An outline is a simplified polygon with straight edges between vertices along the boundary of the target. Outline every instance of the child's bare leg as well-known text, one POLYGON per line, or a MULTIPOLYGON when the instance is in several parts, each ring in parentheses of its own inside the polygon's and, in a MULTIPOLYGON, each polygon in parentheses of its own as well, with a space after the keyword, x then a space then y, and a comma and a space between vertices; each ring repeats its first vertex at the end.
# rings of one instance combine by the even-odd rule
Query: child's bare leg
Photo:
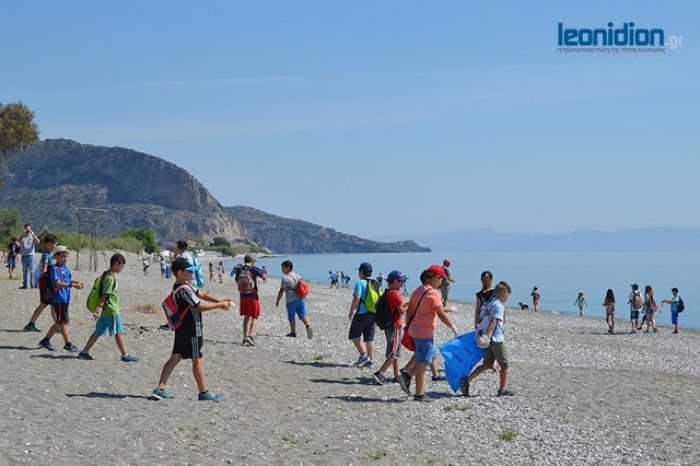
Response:
POLYGON ((39 304, 35 310, 30 320, 31 323, 36 323, 36 322, 40 316, 43 311, 47 306, 46 304, 39 304))
POLYGON ((177 365, 182 359, 179 354, 174 353, 166 362, 162 370, 158 386, 159 389, 165 389, 166 384, 172 372, 177 365))
POLYGON ((413 374, 413 368, 414 370, 416 363, 416 359, 414 354, 404 368, 405 372, 412 376, 413 374))
POLYGON ((61 323, 63 324, 59 324, 64 341, 67 344, 71 343, 70 330, 70 325, 67 323, 61 323))
POLYGON ((508 368, 502 368, 500 373, 499 386, 499 390, 503 391, 506 387, 507 381, 508 372, 508 368))
POLYGON ((254 317, 251 317, 250 324, 250 329, 248 335, 251 336, 255 336, 258 322, 258 318, 254 317))
POLYGON ((415 395, 424 395, 425 377, 425 369, 427 365, 426 363, 417 363, 415 366, 414 371, 416 379, 416 388, 415 395))
POLYGON ((291 320, 290 322, 289 320, 290 329, 291 333, 296 333, 296 322, 295 320, 291 320))
POLYGON ((88 353, 90 350, 92 348, 99 338, 99 336, 94 334, 89 337, 89 338, 87 342, 82 351, 83 352, 88 353))
POLYGON ((371 342, 366 344, 367 350, 367 354, 370 360, 371 359, 372 359, 374 351, 375 346, 373 342, 371 342))
POLYGON ((430 366, 431 372, 433 377, 438 377, 439 375, 439 373, 437 363, 435 358, 431 361, 430 366))
POLYGON ((400 375, 400 363, 398 359, 396 358, 391 358, 393 359, 392 366, 395 380, 396 378, 397 380, 400 375))
POLYGON ((243 329, 244 339, 248 337, 249 336, 248 331, 250 316, 244 316, 243 325, 243 329))
MULTIPOLYGON (((468 383, 471 383, 475 377, 484 372, 491 369, 493 367, 493 363, 489 366, 482 364, 473 371, 468 377, 468 383)), ((502 370, 501 374, 504 371, 502 370)))
POLYGON ((192 366, 193 374, 200 394, 207 391, 206 386, 204 366, 204 362, 203 358, 193 357, 192 360, 192 366))
POLYGON ((128 355, 126 348, 124 336, 123 334, 119 334, 115 335, 115 340, 118 348, 122 356, 124 356, 128 355))
POLYGON ((309 320, 308 316, 301 319, 303 323, 306 327, 310 327, 311 325, 310 318, 309 320))
POLYGON ((353 343, 360 354, 361 355, 365 353, 366 351, 365 346, 360 337, 356 339, 353 339, 352 342, 353 343))

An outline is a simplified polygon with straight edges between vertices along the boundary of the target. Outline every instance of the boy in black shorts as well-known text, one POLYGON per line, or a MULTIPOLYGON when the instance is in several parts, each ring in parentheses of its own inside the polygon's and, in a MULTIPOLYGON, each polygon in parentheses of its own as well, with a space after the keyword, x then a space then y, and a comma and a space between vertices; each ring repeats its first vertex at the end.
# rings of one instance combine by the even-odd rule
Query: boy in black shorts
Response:
POLYGON ((189 283, 197 266, 191 265, 185 257, 178 257, 172 264, 172 271, 176 281, 173 287, 175 293, 174 300, 178 307, 178 313, 182 318, 182 323, 175 331, 175 339, 172 355, 163 367, 159 383, 152 393, 152 399, 157 400, 174 398, 165 389, 166 383, 172 372, 182 359, 191 359, 193 374, 199 391, 198 400, 203 401, 216 401, 222 398, 222 394, 214 394, 206 388, 202 349, 203 345, 202 326, 202 312, 217 309, 229 310, 232 304, 230 300, 220 300, 202 296, 203 299, 207 299, 210 303, 201 302, 198 290, 191 287, 189 283))

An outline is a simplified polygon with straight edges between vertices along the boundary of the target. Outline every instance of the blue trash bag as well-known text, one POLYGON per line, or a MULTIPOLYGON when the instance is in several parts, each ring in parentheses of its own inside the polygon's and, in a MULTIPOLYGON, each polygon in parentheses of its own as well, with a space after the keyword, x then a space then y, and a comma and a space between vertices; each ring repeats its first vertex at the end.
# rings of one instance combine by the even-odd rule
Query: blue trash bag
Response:
POLYGON ((439 349, 445 361, 445 370, 446 378, 451 388, 456 392, 460 390, 459 381, 470 373, 483 357, 484 351, 476 346, 475 331, 471 331, 448 341, 441 345, 439 349))

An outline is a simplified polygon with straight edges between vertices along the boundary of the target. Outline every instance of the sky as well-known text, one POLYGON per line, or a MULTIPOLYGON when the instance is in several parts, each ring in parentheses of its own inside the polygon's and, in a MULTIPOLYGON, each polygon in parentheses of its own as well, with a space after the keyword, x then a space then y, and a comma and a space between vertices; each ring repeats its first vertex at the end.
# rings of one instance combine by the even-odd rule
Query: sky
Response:
POLYGON ((489 229, 504 232, 553 233, 666 226, 700 227, 699 141, 700 65, 697 28, 700 4, 691 1, 645 4, 641 2, 492 2, 488 5, 459 1, 201 1, 114 2, 72 1, 3 2, 3 40, 0 44, 0 102, 22 101, 35 111, 42 138, 67 138, 90 144, 126 147, 161 157, 191 171, 223 205, 248 205, 279 215, 307 220, 360 236, 425 234, 458 230, 489 229), (610 20, 617 26, 633 20, 638 28, 663 28, 667 36, 683 36, 680 48, 656 54, 561 54, 557 48, 557 24, 575 28, 605 27, 610 20))

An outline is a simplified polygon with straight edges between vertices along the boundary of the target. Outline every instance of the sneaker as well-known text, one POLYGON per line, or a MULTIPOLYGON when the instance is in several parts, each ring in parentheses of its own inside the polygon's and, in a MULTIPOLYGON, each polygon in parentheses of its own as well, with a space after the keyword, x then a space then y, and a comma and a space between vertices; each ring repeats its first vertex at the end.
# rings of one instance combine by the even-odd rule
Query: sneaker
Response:
POLYGON ((78 347, 71 343, 68 343, 64 345, 63 349, 67 351, 74 352, 78 352, 80 351, 78 347))
POLYGON ((306 328, 307 336, 308 339, 312 339, 313 337, 313 331, 311 327, 310 326, 306 328))
POLYGON ((121 357, 121 359, 122 362, 135 362, 139 361, 139 358, 138 357, 131 354, 128 354, 121 357))
POLYGON ((353 362, 353 366, 358 367, 359 367, 365 364, 369 359, 368 355, 366 353, 362 353, 358 359, 354 364, 353 362))
POLYGON ((515 394, 515 393, 506 389, 501 390, 499 389, 497 393, 497 396, 501 397, 504 396, 514 396, 515 394))
POLYGON ((407 374, 402 372, 398 380, 400 386, 403 391, 408 395, 410 395, 410 393, 411 377, 407 374))
POLYGON ((373 380, 379 385, 385 385, 387 381, 386 380, 384 376, 381 372, 374 372, 372 375, 373 380))
POLYGON ((210 390, 205 391, 207 392, 199 393, 198 397, 198 401, 217 401, 223 398, 223 395, 219 394, 215 394, 210 391, 210 390))
POLYGON ((248 342, 249 346, 255 347, 256 345, 255 340, 255 336, 249 336, 248 338, 248 342))
POLYGON ((33 322, 31 322, 24 326, 23 330, 26 332, 40 332, 40 331, 33 322))
POLYGON ((433 382, 446 380, 447 379, 443 376, 439 375, 435 376, 432 376, 432 380, 433 382))
POLYGON ((654 327, 653 330, 654 333, 657 333, 658 332, 658 328, 654 327))
POLYGON ((414 395, 414 401, 421 402, 430 402, 432 401, 428 398, 427 398, 425 394, 421 395, 414 395))
POLYGON ((371 368, 373 365, 373 360, 369 358, 360 366, 363 367, 367 367, 371 368))
POLYGON ((79 359, 88 360, 94 360, 94 358, 88 353, 90 352, 81 351, 78 356, 79 359))
POLYGON ((159 326, 159 329, 164 330, 170 330, 170 328, 169 324, 166 323, 166 324, 159 326))
POLYGON ((151 397, 152 400, 170 400, 175 398, 163 389, 157 388, 153 390, 151 397))
POLYGON ((633 329, 630 331, 630 334, 636 334, 637 332, 637 330, 633 329))
POLYGON ((467 377, 465 377, 460 380, 460 388, 462 392, 463 396, 467 397, 471 396, 469 394, 469 387, 470 385, 467 377))
POLYGON ((27 289, 27 286, 20 286, 19 289, 27 289))
POLYGON ((49 340, 45 339, 43 339, 39 342, 39 346, 40 346, 50 351, 56 351, 56 350, 49 340))
POLYGON ((679 331, 677 330, 675 330, 670 333, 674 334, 679 334, 679 331))
POLYGON ((286 335, 286 337, 295 338, 296 338, 296 333, 292 332, 290 332, 290 333, 286 335))

